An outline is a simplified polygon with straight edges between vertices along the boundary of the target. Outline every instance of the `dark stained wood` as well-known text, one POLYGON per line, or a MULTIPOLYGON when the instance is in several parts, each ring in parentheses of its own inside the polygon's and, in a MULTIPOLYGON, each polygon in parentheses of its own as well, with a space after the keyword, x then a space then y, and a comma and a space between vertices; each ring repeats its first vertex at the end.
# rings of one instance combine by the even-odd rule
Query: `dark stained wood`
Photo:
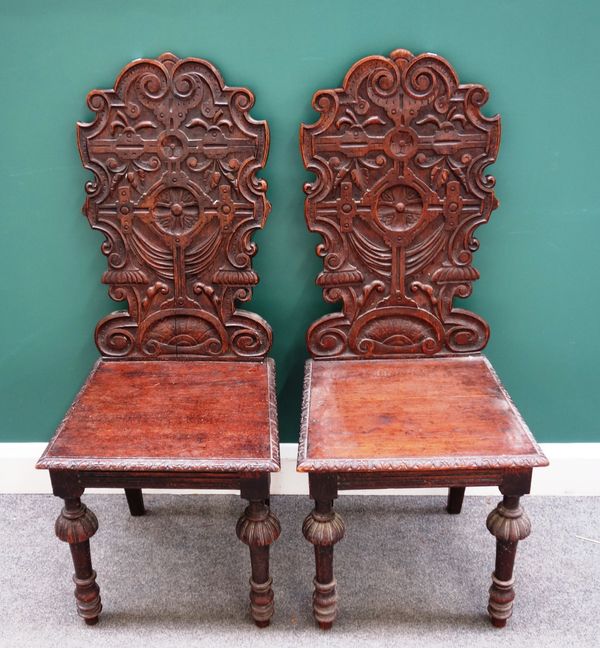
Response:
POLYGON ((449 514, 460 514, 462 508, 464 497, 465 491, 465 487, 464 486, 460 487, 450 487, 448 490, 448 498, 447 505, 446 509, 449 514))
MULTIPOLYGON (((504 482, 506 475, 506 469, 479 469, 475 471, 471 468, 456 469, 452 468, 432 470, 420 470, 398 471, 342 472, 336 473, 339 490, 394 488, 414 488, 447 487, 449 483, 460 484, 465 487, 470 486, 499 486, 504 482)), ((329 473, 313 472, 312 474, 331 474, 329 473)))
MULTIPOLYGON (((184 488, 199 489, 221 489, 240 490, 241 479, 249 473, 231 472, 209 472, 167 471, 124 471, 74 470, 69 472, 76 476, 77 482, 86 488, 110 487, 119 488, 149 488, 172 489, 184 488)), ((57 473, 64 475, 65 471, 56 471, 50 470, 51 475, 57 473)))
POLYGON ((75 595, 78 613, 88 625, 95 625, 102 609, 99 588, 96 582, 96 572, 92 569, 89 538, 94 535, 98 527, 98 522, 95 515, 81 501, 73 492, 73 497, 65 497, 65 505, 55 524, 55 531, 58 538, 69 543, 75 570, 74 578, 75 586, 75 595))
POLYGON ((111 90, 95 90, 88 95, 88 106, 97 116, 92 123, 78 123, 78 142, 83 165, 94 173, 95 179, 86 185, 88 196, 83 210, 92 226, 107 237, 102 247, 109 266, 102 278, 114 300, 127 302, 127 310, 109 314, 96 327, 96 343, 103 356, 114 358, 219 358, 252 359, 264 357, 271 347, 271 329, 260 316, 238 309, 235 302, 247 302, 258 279, 250 264, 257 247, 250 241, 253 232, 264 225, 270 206, 266 198, 266 183, 254 174, 265 165, 269 143, 267 122, 253 120, 248 113, 255 99, 248 89, 227 87, 217 69, 207 61, 190 58, 181 60, 168 52, 155 60, 142 59, 125 66, 111 90))
POLYGON ((304 520, 302 531, 306 539, 314 545, 316 570, 314 579, 313 610, 315 618, 320 627, 325 630, 331 629, 336 616, 338 599, 335 579, 333 575, 333 546, 345 536, 345 525, 340 515, 333 511, 333 504, 338 492, 335 476, 328 474, 310 474, 309 479, 310 494, 315 503, 314 509, 304 520))
POLYGON ((500 139, 500 118, 481 114, 489 93, 482 85, 461 85, 453 68, 440 56, 396 50, 389 57, 368 56, 351 67, 340 88, 316 92, 312 105, 321 115, 316 123, 301 126, 300 145, 305 167, 317 177, 305 185, 307 227, 324 238, 316 252, 323 260, 323 271, 316 277, 326 302, 340 304, 340 310, 321 317, 307 331, 307 346, 312 358, 306 367, 298 471, 308 472, 315 509, 304 522, 305 537, 315 545, 317 575, 313 600, 314 616, 321 627, 330 628, 337 612, 332 546, 343 534, 343 523, 332 507, 337 490, 442 486, 449 487, 448 512, 459 513, 466 486, 497 485, 506 498, 488 518, 488 528, 497 539, 498 555, 488 611, 495 626, 503 626, 512 611, 512 573, 516 543, 528 533, 518 498, 529 492, 532 469, 548 463, 486 358, 479 354, 489 339, 489 326, 480 316, 455 305, 455 298, 467 298, 479 274, 472 261, 479 244, 473 234, 497 206, 493 179, 485 169, 496 160, 500 139))
POLYGON ((227 362, 215 364, 209 361, 99 361, 39 462, 37 467, 57 469, 99 470, 244 471, 275 471, 279 466, 273 360, 268 359, 262 362, 227 362))
POLYGON ((250 582, 251 590, 250 597, 252 617, 259 628, 268 626, 274 610, 274 596, 272 588, 272 579, 269 575, 269 546, 279 537, 281 530, 278 519, 270 510, 268 475, 264 475, 257 479, 244 479, 241 484, 241 496, 249 500, 249 504, 240 518, 236 528, 236 532, 240 540, 249 546, 250 552, 252 571, 250 582))
POLYGON ((144 505, 143 494, 141 489, 124 488, 129 509, 132 516, 137 517, 142 516, 147 512, 144 505))
POLYGON ((502 386, 486 358, 477 356, 385 360, 307 361, 306 377, 305 408, 302 419, 298 469, 302 471, 409 470, 488 467, 505 468, 546 465, 547 461, 502 386))
POLYGON ((388 57, 370 56, 356 63, 347 74, 342 88, 316 92, 312 106, 322 115, 316 124, 301 126, 301 149, 306 168, 316 174, 316 181, 306 184, 306 218, 309 229, 322 235, 325 243, 317 249, 325 268, 317 279, 327 302, 342 302, 342 312, 325 315, 308 329, 308 348, 313 357, 386 357, 480 351, 489 338, 489 327, 479 315, 452 306, 454 297, 467 297, 479 273, 472 265, 472 255, 479 245, 472 234, 498 204, 493 192, 494 178, 485 175, 485 167, 495 161, 499 145, 500 117, 485 118, 479 110, 489 97, 486 89, 478 85, 460 85, 452 67, 442 58, 428 53, 415 57, 405 50, 397 50, 388 57))
POLYGON ((489 515, 487 521, 488 530, 497 538, 496 561, 490 591, 488 610, 493 625, 500 628, 505 626, 512 613, 515 594, 513 587, 514 582, 513 573, 514 564, 518 542, 526 538, 530 534, 531 528, 530 521, 520 505, 520 497, 505 494, 502 502, 489 515))
POLYGON ((95 516, 80 500, 86 487, 124 487, 132 516, 144 515, 142 488, 237 488, 250 503, 238 522, 238 537, 249 546, 251 562, 251 615, 260 628, 269 624, 274 608, 269 566, 269 546, 279 536, 279 522, 269 507, 270 472, 279 470, 274 362, 266 357, 271 347, 271 328, 261 317, 238 307, 249 300, 258 277, 250 265, 257 248, 251 239, 255 230, 264 226, 270 207, 266 197, 266 182, 255 177, 266 161, 269 144, 268 125, 249 116, 254 99, 249 89, 227 87, 217 69, 207 61, 164 54, 157 59, 140 59, 125 67, 110 90, 92 90, 87 106, 96 114, 92 123, 78 123, 78 143, 83 165, 95 175, 87 184, 84 211, 92 227, 106 236, 101 248, 109 265, 102 277, 112 299, 125 303, 125 309, 108 315, 97 324, 95 340, 102 355, 40 460, 37 468, 49 469, 54 493, 66 502, 56 524, 57 537, 70 545, 74 565, 77 609, 87 624, 97 623, 102 606, 91 559, 89 539, 99 526, 95 516))

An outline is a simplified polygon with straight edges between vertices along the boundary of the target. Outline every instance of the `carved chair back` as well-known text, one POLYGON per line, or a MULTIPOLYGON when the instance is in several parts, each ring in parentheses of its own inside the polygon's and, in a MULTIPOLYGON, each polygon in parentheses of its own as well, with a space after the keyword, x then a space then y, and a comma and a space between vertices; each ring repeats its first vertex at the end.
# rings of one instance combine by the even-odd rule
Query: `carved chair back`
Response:
POLYGON ((472 282, 480 276, 471 261, 479 242, 472 236, 477 226, 486 222, 497 203, 493 190, 494 178, 484 174, 486 167, 495 161, 500 141, 500 117, 484 118, 480 109, 489 96, 482 85, 460 85, 454 70, 443 58, 429 53, 416 56, 405 50, 395 50, 389 57, 371 56, 358 61, 348 72, 341 88, 316 92, 312 104, 321 115, 316 124, 301 126, 301 148, 305 167, 316 175, 316 181, 306 184, 305 213, 309 229, 322 235, 324 242, 316 248, 325 266, 317 279, 327 303, 343 302, 341 312, 325 315, 311 326, 307 335, 308 349, 314 358, 385 358, 412 355, 435 355, 478 352, 490 337, 487 323, 475 313, 454 307, 453 298, 470 296, 472 282))
POLYGON ((254 175, 266 163, 269 141, 268 124, 248 116, 255 99, 248 89, 227 87, 217 69, 207 61, 193 58, 181 59, 167 53, 157 59, 136 60, 124 68, 111 90, 93 90, 88 96, 88 106, 96 114, 93 123, 78 123, 78 144, 83 165, 96 177, 85 186, 88 195, 83 209, 92 227, 104 233, 103 253, 108 257, 108 268, 102 278, 114 300, 127 302, 127 310, 110 314, 98 323, 94 337, 103 357, 126 359, 204 359, 243 360, 263 358, 271 346, 271 329, 260 316, 236 308, 238 302, 247 302, 258 279, 250 264, 256 249, 251 233, 264 225, 270 206, 265 195, 267 183, 254 175))

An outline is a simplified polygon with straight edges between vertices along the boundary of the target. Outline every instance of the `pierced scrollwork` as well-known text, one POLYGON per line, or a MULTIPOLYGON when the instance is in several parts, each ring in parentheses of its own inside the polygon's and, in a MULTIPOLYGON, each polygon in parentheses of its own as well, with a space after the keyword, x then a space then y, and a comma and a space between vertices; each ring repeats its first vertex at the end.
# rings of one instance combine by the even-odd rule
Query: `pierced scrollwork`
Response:
POLYGON ((94 122, 78 124, 78 142, 83 165, 94 173, 94 180, 86 185, 88 196, 83 209, 92 227, 106 235, 102 248, 109 265, 102 278, 114 300, 127 302, 127 310, 108 315, 96 327, 96 342, 104 357, 134 359, 205 358, 255 359, 265 357, 271 346, 271 329, 261 317, 237 308, 237 303, 249 301, 258 278, 250 265, 257 248, 251 239, 254 230, 263 227, 270 208, 266 195, 266 182, 255 175, 266 163, 268 148, 267 123, 253 120, 248 113, 255 99, 246 88, 227 88, 219 72, 207 61, 164 54, 157 59, 134 60, 119 75, 112 90, 92 90, 87 104, 96 115, 94 122))
POLYGON ((317 92, 312 105, 321 115, 315 124, 301 126, 301 146, 305 167, 316 175, 315 180, 306 184, 306 218, 309 229, 322 235, 324 242, 316 249, 325 267, 317 280, 327 302, 342 301, 342 312, 325 315, 308 330, 308 348, 313 357, 388 357, 477 352, 485 346, 489 336, 488 324, 474 313, 454 307, 454 297, 466 298, 479 274, 471 264, 478 243, 473 234, 498 204, 493 192, 494 178, 485 175, 485 168, 496 160, 500 136, 500 117, 483 117, 481 107, 489 97, 486 89, 478 85, 460 85, 456 74, 448 62, 432 53, 416 56, 405 50, 396 50, 388 57, 370 56, 354 64, 346 76, 342 88, 317 92))

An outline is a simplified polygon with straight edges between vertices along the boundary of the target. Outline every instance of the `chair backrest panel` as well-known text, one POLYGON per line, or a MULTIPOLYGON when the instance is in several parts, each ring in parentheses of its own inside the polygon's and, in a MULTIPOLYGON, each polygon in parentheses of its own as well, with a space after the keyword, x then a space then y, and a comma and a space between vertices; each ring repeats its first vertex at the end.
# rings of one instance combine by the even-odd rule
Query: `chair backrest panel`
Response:
POLYGON ((324 242, 316 248, 325 268, 316 279, 327 302, 342 302, 342 312, 325 315, 311 326, 306 337, 310 354, 317 358, 377 358, 478 352, 490 337, 487 323, 474 313, 453 307, 453 297, 467 297, 479 274, 471 264, 478 243, 472 234, 477 226, 487 221, 497 202, 493 192, 494 178, 485 174, 485 168, 495 161, 500 141, 500 118, 485 118, 480 111, 489 94, 481 85, 460 85, 452 67, 443 58, 429 53, 416 56, 405 50, 395 50, 389 57, 371 56, 358 61, 348 72, 341 88, 316 92, 312 104, 321 115, 316 124, 301 126, 301 148, 305 167, 316 174, 316 180, 306 185, 305 213, 309 229, 322 235, 324 242))
POLYGON ((247 88, 228 88, 216 68, 207 61, 164 54, 157 59, 140 59, 123 68, 112 90, 94 90, 88 96, 88 105, 97 115, 92 123, 78 123, 78 143, 83 164, 96 178, 85 186, 88 196, 83 209, 93 228, 102 231, 107 239, 101 247, 109 262, 102 279, 114 300, 127 302, 127 310, 109 314, 96 327, 96 344, 104 357, 128 359, 255 359, 264 357, 271 347, 271 329, 260 316, 238 309, 236 303, 248 301, 258 278, 250 264, 256 249, 251 239, 253 231, 264 225, 270 206, 266 198, 266 183, 254 175, 266 163, 269 141, 267 122, 253 120, 248 113, 255 100, 247 88))

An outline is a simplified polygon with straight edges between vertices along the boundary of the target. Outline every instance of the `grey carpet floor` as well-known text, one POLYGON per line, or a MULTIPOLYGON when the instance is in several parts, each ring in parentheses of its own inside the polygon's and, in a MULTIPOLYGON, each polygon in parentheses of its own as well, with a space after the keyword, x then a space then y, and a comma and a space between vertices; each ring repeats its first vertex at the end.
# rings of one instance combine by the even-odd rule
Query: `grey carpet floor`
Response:
POLYGON ((534 527, 531 537, 521 544, 517 558, 515 614, 503 631, 490 626, 485 611, 495 544, 485 527, 485 517, 498 498, 467 497, 460 517, 445 514, 441 497, 386 497, 342 496, 335 505, 348 524, 346 537, 336 548, 336 572, 340 596, 340 614, 335 629, 325 634, 314 627, 310 611, 313 550, 300 534, 301 521, 310 507, 307 497, 273 497, 272 506, 280 518, 284 532, 272 551, 272 570, 276 599, 276 613, 271 627, 260 631, 250 622, 247 605, 249 566, 247 548, 238 541, 233 528, 244 503, 236 496, 144 494, 149 512, 142 518, 130 518, 124 495, 86 495, 85 500, 97 514, 101 527, 91 543, 104 606, 99 625, 87 628, 75 614, 69 548, 54 537, 53 524, 61 501, 45 495, 0 495, 0 646, 7 647, 64 648, 186 646, 383 646, 529 646, 600 647, 600 544, 578 539, 577 535, 600 540, 600 498, 524 498, 534 527))

